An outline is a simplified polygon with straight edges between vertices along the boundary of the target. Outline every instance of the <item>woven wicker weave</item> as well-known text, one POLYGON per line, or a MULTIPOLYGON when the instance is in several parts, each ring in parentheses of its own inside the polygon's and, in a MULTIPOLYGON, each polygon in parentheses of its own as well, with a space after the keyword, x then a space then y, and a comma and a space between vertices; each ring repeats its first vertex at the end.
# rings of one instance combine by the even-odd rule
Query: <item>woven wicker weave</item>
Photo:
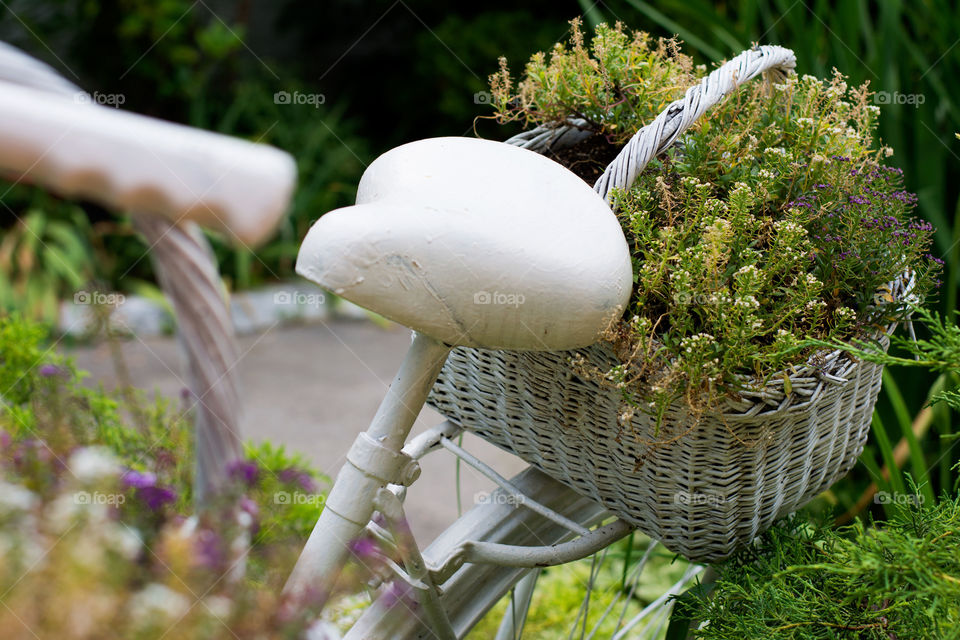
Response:
MULTIPOLYGON (((841 351, 817 354, 806 365, 790 372, 788 389, 783 375, 694 422, 680 402, 670 408, 658 432, 649 416, 635 415, 630 432, 619 429, 620 391, 577 376, 569 361, 577 352, 603 371, 618 363, 609 347, 601 343, 573 352, 513 352, 458 348, 452 352, 427 402, 450 419, 521 458, 580 493, 598 501, 670 549, 698 562, 719 560, 766 529, 778 518, 799 508, 848 472, 863 449, 881 382, 882 366, 853 360, 841 351)), ((637 134, 594 187, 606 198, 614 187, 627 188, 649 160, 672 143, 693 120, 734 88, 765 70, 788 72, 794 65, 793 53, 778 47, 763 47, 743 54, 712 73, 637 134)), ((542 153, 583 140, 582 123, 571 122, 564 126, 536 129, 507 141, 542 153)), ((902 299, 911 286, 906 280, 892 284, 894 296, 902 299)))
POLYGON ((775 519, 797 509, 849 471, 863 448, 880 385, 882 366, 854 361, 838 352, 822 356, 792 377, 793 393, 784 395, 782 378, 749 400, 731 404, 724 413, 704 414, 693 430, 681 404, 672 408, 656 436, 651 418, 641 415, 634 417, 632 431, 621 433, 617 420, 621 394, 616 389, 574 376, 568 359, 581 352, 593 365, 609 367, 617 361, 605 345, 600 344, 575 352, 511 352, 458 348, 453 351, 431 395, 430 404, 450 419, 516 455, 584 495, 590 496, 670 549, 698 562, 720 559, 770 526, 775 519))

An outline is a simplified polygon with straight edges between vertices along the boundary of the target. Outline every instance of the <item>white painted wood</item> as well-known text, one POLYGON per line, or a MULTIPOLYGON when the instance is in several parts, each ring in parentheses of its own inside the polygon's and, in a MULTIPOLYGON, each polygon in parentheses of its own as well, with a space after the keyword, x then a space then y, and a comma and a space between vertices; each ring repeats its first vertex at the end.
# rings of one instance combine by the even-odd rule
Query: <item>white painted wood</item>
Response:
POLYGON ((315 224, 302 244, 296 271, 353 302, 449 344, 489 348, 532 350, 565 349, 592 344, 608 323, 621 315, 631 293, 632 275, 629 251, 618 221, 603 199, 573 173, 539 154, 498 142, 453 137, 422 140, 393 149, 370 164, 359 185, 357 205, 328 213, 315 224))
POLYGON ((37 183, 66 196, 91 199, 109 208, 163 216, 174 222, 191 221, 225 233, 230 239, 251 246, 267 238, 287 208, 296 179, 296 168, 292 157, 278 149, 125 112, 33 88, 4 82, 0 86, 0 171, 8 177, 37 183))

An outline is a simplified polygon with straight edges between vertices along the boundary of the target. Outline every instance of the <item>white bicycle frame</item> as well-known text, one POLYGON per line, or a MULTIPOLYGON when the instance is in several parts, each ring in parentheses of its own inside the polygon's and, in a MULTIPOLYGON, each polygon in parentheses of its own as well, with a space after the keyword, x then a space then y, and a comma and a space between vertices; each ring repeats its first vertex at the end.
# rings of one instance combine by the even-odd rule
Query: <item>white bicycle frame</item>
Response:
MULTIPOLYGON (((62 194, 90 198, 112 209, 136 211, 134 221, 151 245, 161 284, 173 302, 189 357, 193 394, 205 400, 198 407, 197 506, 216 492, 230 462, 240 457, 235 364, 237 359, 231 323, 214 262, 194 223, 213 226, 244 245, 262 241, 289 205, 296 169, 290 156, 276 150, 78 101, 79 91, 47 67, 0 43, 0 77, 19 83, 0 82, 0 168, 6 175, 44 185, 62 194)), ((477 581, 503 592, 522 580, 498 637, 514 638, 514 618, 522 621, 537 572, 530 569, 567 563, 591 555, 626 535, 632 528, 619 519, 592 530, 588 528, 612 519, 607 510, 532 469, 510 482, 453 442, 461 429, 447 421, 407 442, 410 431, 452 347, 422 334, 415 334, 410 350, 367 431, 358 435, 330 492, 324 510, 285 588, 293 596, 310 589, 332 589, 349 557, 349 544, 367 531, 400 553, 403 566, 390 564, 397 576, 413 588, 435 636, 447 640, 462 636, 485 611, 470 608, 477 581), (419 458, 444 448, 494 481, 513 500, 477 506, 428 548, 441 555, 427 561, 406 525, 403 504, 406 489, 419 477, 419 458), (499 544, 507 526, 523 531, 533 518, 547 519, 565 542, 544 547, 499 544), (461 570, 468 564, 489 567, 484 572, 468 574, 461 570), (377 510, 389 525, 385 529, 371 520, 377 510), (456 621, 447 616, 452 602, 462 614, 456 621)), ((386 637, 400 637, 421 623, 394 610, 383 610, 375 628, 386 637)), ((361 627, 355 637, 368 637, 361 627)))
MULTIPOLYGON (((353 444, 330 492, 319 520, 285 588, 291 593, 332 591, 349 554, 349 544, 367 530, 396 548, 404 550, 403 568, 394 567, 397 576, 412 586, 435 634, 444 640, 453 640, 458 636, 440 603, 439 585, 447 581, 467 562, 525 569, 563 564, 589 556, 628 534, 633 528, 620 520, 592 531, 531 498, 483 463, 456 445, 453 440, 461 429, 448 421, 426 432, 404 447, 408 434, 438 376, 451 347, 421 334, 415 334, 410 350, 367 431, 359 435, 353 444), (402 501, 403 491, 419 477, 418 458, 439 447, 446 448, 496 482, 502 490, 515 497, 513 502, 553 521, 580 537, 567 543, 543 547, 520 547, 484 541, 480 535, 460 541, 438 565, 428 566, 407 527, 397 525, 406 521, 402 501), (394 531, 384 531, 370 520, 375 510, 383 514, 394 531), (392 540, 399 532, 405 540, 392 540)), ((594 510, 598 516, 609 516, 597 504, 594 510)))

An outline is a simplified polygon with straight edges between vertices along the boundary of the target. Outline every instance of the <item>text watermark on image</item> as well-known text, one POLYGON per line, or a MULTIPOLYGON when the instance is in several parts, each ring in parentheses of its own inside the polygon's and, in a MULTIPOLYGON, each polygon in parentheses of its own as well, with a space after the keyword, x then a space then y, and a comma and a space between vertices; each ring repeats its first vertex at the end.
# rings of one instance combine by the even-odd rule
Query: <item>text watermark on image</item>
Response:
POLYGON ((325 503, 326 496, 322 494, 314 494, 302 492, 276 492, 274 495, 274 503, 280 505, 304 505, 323 506, 325 503))
POLYGON ((891 92, 879 91, 873 95, 874 103, 878 105, 905 105, 917 107, 925 103, 927 97, 923 94, 914 94, 902 93, 898 91, 891 92))
POLYGON ((720 506, 727 502, 726 496, 717 494, 681 491, 674 494, 674 503, 682 505, 695 505, 720 506))
POLYGON ((310 306, 321 307, 325 302, 325 295, 318 293, 307 293, 296 291, 282 291, 274 294, 273 301, 275 305, 292 306, 310 306))
POLYGON ((79 92, 74 96, 75 101, 81 104, 94 104, 118 108, 123 105, 126 101, 125 95, 120 93, 103 93, 95 91, 91 93, 79 92))
POLYGON ((74 305, 102 305, 117 306, 122 305, 125 301, 125 295, 118 293, 105 293, 97 291, 79 291, 74 294, 74 305))
POLYGON ((474 504, 498 504, 515 506, 519 506, 525 503, 526 498, 522 495, 509 494, 501 491, 493 492, 479 492, 474 495, 474 504))
POLYGON ((280 105, 310 105, 317 109, 321 105, 325 104, 326 99, 324 94, 316 93, 306 93, 298 91, 289 92, 287 91, 279 91, 274 94, 274 103, 280 105))
POLYGON ((79 505, 101 505, 118 506, 124 504, 126 500, 126 496, 121 493, 109 493, 80 491, 73 494, 74 502, 79 505))
POLYGON ((525 296, 520 293, 511 293, 480 291, 474 294, 474 304, 483 305, 501 305, 518 307, 525 303, 525 296))
POLYGON ((924 496, 916 494, 893 493, 884 491, 878 491, 874 497, 875 504, 887 504, 910 505, 918 506, 924 504, 924 496))
POLYGON ((492 104, 493 100, 493 97, 491 93, 486 91, 482 91, 473 94, 474 104, 479 105, 485 105, 492 104))

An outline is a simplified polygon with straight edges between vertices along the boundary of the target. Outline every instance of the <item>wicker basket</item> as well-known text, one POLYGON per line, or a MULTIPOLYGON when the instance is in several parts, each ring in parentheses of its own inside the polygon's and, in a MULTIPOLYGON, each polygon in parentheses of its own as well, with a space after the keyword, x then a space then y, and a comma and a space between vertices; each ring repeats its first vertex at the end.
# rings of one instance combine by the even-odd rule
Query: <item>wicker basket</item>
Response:
MULTIPOLYGON (((620 391, 576 376, 570 358, 581 353, 589 362, 605 370, 618 362, 607 345, 600 343, 574 352, 514 352, 456 348, 450 356, 427 402, 449 419, 519 457, 582 494, 595 499, 667 547, 695 561, 717 561, 768 528, 779 517, 797 510, 851 469, 865 444, 881 381, 882 366, 854 360, 841 351, 818 354, 786 376, 775 376, 766 386, 693 421, 681 402, 671 407, 657 432, 650 417, 637 415, 629 432, 619 429, 620 391)), ((595 186, 605 198, 613 187, 628 187, 650 159, 668 147, 691 122, 739 84, 766 70, 790 71, 794 54, 780 47, 763 47, 744 53, 712 73, 632 139, 595 186)), ((575 121, 563 127, 535 129, 508 141, 540 152, 572 144, 585 137, 575 121)), ((894 295, 902 298, 910 282, 893 283, 894 295)))

